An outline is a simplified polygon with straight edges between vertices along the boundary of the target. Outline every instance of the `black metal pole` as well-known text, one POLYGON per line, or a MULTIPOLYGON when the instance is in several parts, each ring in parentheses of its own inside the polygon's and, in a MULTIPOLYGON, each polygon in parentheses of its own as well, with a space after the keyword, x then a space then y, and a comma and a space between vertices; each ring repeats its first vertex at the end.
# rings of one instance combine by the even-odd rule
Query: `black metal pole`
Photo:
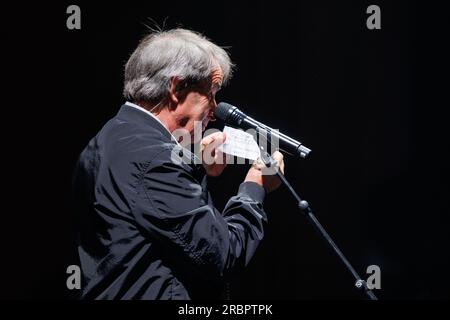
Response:
MULTIPOLYGON (((306 216, 309 221, 315 228, 319 233, 325 241, 331 247, 334 252, 343 263, 356 280, 354 286, 359 289, 363 289, 368 297, 372 300, 378 300, 376 296, 368 287, 366 281, 361 278, 356 271, 330 236, 322 226, 318 220, 313 213, 312 210, 307 201, 301 199, 301 198, 298 194, 292 187, 283 174, 282 175, 277 168, 276 173, 277 175, 282 182, 288 189, 297 201, 299 210, 307 215, 306 216)), ((263 149, 261 153, 261 157, 264 163, 267 167, 271 167, 275 162, 273 158, 263 149)))

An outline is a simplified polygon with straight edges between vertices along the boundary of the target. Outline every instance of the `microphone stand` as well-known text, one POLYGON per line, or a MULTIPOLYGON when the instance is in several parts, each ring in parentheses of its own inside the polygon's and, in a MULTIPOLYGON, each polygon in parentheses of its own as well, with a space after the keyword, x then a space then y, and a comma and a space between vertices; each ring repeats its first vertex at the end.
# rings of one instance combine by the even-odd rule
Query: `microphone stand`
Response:
POLYGON ((361 278, 329 235, 314 215, 307 201, 303 200, 286 179, 275 166, 276 162, 267 152, 264 147, 261 146, 261 158, 265 166, 269 168, 272 167, 276 169, 276 173, 280 180, 285 185, 296 200, 298 204, 298 207, 302 213, 304 213, 309 221, 319 233, 328 245, 332 248, 334 252, 343 263, 356 280, 354 286, 359 289, 363 289, 367 296, 372 300, 378 300, 373 291, 368 288, 366 281, 361 278))

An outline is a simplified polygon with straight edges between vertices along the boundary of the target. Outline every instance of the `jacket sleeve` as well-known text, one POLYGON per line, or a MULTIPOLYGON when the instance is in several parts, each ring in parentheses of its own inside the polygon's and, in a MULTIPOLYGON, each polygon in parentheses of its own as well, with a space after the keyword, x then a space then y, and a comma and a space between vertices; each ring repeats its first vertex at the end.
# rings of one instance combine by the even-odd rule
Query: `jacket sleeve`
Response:
POLYGON ((221 213, 214 207, 205 186, 196 178, 195 169, 188 165, 175 163, 166 157, 160 155, 154 159, 140 180, 137 199, 133 213, 138 224, 151 239, 162 245, 165 251, 170 253, 174 259, 185 261, 192 267, 209 273, 214 276, 223 276, 225 272, 237 265, 248 264, 264 235, 263 225, 267 222, 267 216, 263 209, 264 189, 255 183, 251 182, 245 182, 240 185, 237 195, 231 198, 221 213))

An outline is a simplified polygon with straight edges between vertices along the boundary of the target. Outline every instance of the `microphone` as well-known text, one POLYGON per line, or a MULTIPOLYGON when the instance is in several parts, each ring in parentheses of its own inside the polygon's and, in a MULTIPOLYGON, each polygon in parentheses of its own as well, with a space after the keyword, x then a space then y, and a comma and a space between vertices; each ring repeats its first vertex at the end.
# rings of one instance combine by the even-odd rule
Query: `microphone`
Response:
POLYGON ((221 101, 217 106, 214 114, 216 118, 222 120, 227 124, 231 126, 244 129, 244 130, 253 129, 260 133, 264 133, 270 138, 278 139, 281 150, 291 155, 296 154, 305 159, 311 151, 310 149, 306 147, 300 142, 285 135, 278 131, 276 131, 269 127, 259 122, 248 116, 236 107, 230 104, 221 101))

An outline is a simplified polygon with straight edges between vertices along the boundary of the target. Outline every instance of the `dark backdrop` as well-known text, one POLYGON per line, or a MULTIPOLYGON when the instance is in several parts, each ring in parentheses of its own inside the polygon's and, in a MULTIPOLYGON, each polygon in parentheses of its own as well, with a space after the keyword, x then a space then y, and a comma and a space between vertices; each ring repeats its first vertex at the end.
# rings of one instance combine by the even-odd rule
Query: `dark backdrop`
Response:
MULTIPOLYGON (((227 46, 237 69, 230 85, 219 93, 217 100, 233 103, 251 116, 300 140, 313 150, 307 161, 286 156, 286 177, 311 205, 319 219, 358 271, 364 278, 367 266, 375 264, 381 267, 381 289, 377 293, 381 299, 448 298, 449 233, 446 169, 449 153, 443 114, 444 104, 435 104, 433 91, 424 92, 436 78, 422 76, 433 67, 433 57, 440 53, 433 45, 443 40, 435 34, 423 34, 420 17, 422 6, 406 1, 261 1, 255 2, 203 1, 76 2, 17 4, 4 11, 2 34, 8 49, 3 49, 5 71, 11 71, 4 95, 5 125, 5 141, 8 187, 4 203, 2 286, 2 298, 64 299, 73 296, 65 287, 66 267, 73 262, 73 214, 70 202, 70 180, 75 161, 87 142, 120 107, 124 64, 153 20, 167 28, 181 26, 201 32, 222 46, 227 46), (67 30, 65 10, 70 3, 81 6, 82 29, 78 31, 67 30), (366 7, 378 3, 382 13, 382 30, 366 29, 366 7), (423 61, 421 52, 432 51, 431 60, 423 61)), ((365 298, 353 286, 353 279, 320 239, 297 209, 286 189, 281 188, 266 198, 265 207, 270 219, 265 240, 248 268, 231 285, 231 298, 316 299, 365 298)), ((219 209, 235 193, 249 166, 228 166, 225 174, 211 183, 211 191, 219 209)))

